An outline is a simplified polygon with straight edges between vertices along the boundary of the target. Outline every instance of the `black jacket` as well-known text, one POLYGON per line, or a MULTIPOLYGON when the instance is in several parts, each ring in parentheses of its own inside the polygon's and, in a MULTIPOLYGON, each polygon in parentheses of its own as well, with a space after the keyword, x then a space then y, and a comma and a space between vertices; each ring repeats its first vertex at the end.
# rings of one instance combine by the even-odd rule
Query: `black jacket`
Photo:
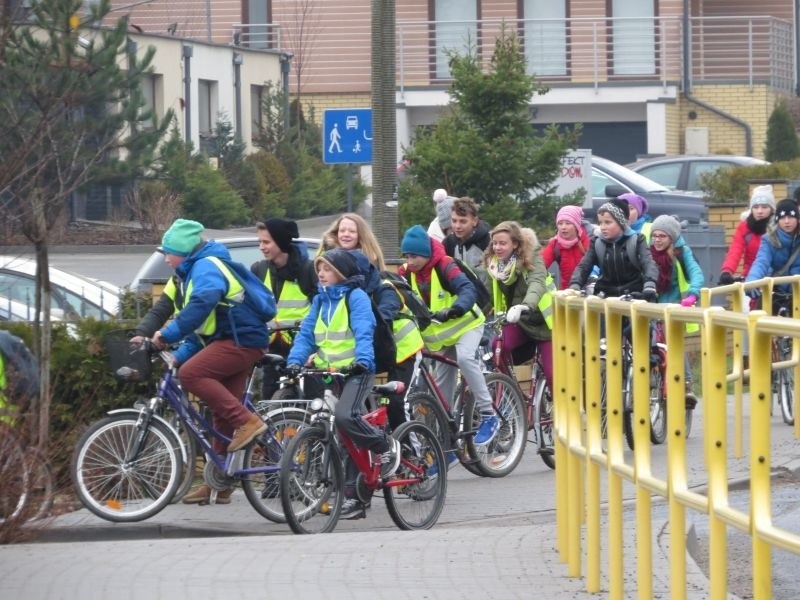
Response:
POLYGON ((251 266, 251 271, 262 281, 264 281, 268 271, 270 278, 269 284, 276 299, 280 297, 284 281, 296 281, 300 287, 301 291, 311 300, 316 295, 318 281, 313 262, 296 246, 292 245, 289 250, 289 257, 285 266, 279 268, 267 260, 258 261, 251 266))

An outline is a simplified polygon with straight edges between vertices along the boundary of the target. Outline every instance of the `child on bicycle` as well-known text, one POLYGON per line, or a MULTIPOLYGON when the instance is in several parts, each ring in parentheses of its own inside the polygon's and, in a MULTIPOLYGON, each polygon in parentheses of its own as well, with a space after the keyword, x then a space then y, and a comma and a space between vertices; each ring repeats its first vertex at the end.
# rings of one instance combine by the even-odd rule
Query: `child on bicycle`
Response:
MULTIPOLYGON (((455 358, 463 376, 472 391, 482 416, 481 423, 472 441, 477 445, 486 445, 494 438, 500 427, 477 354, 484 328, 485 317, 477 305, 474 285, 462 272, 452 258, 446 255, 443 244, 429 237, 422 225, 415 225, 405 232, 401 245, 401 251, 407 262, 399 267, 398 274, 408 278, 412 286, 426 303, 434 316, 434 321, 422 331, 423 340, 430 350, 455 358)), ((448 400, 455 396, 456 370, 446 365, 437 363, 434 375, 437 385, 448 400)))
MULTIPOLYGON (((770 225, 761 240, 758 253, 744 281, 753 281, 766 277, 771 277, 800 274, 800 211, 792 198, 787 198, 780 201, 776 207, 774 224, 770 225)), ((787 284, 775 287, 775 291, 785 296, 784 305, 791 300, 791 286, 787 284)), ((760 289, 754 289, 749 292, 752 297, 760 297, 760 289)), ((775 315, 780 308, 779 303, 773 303, 773 312, 775 315)))
POLYGON ((720 285, 728 285, 734 282, 734 275, 737 271, 741 262, 741 275, 746 278, 758 252, 762 237, 766 232, 772 216, 775 211, 775 201, 771 184, 755 187, 750 197, 749 210, 743 213, 742 219, 735 230, 730 246, 721 267, 721 272, 718 280, 720 285))
MULTIPOLYGON (((242 264, 231 262, 229 252, 222 243, 202 240, 203 225, 193 220, 177 219, 163 235, 161 249, 165 255, 165 261, 174 269, 182 284, 182 305, 172 321, 154 333, 153 342, 159 348, 180 341, 184 341, 174 354, 183 388, 203 400, 212 412, 214 430, 232 439, 226 448, 216 437, 212 442, 215 451, 222 454, 239 450, 267 429, 259 416, 248 411, 241 402, 247 377, 253 364, 261 357, 268 345, 267 323, 246 303, 234 303, 234 297, 250 273, 242 264)), ((209 501, 211 490, 208 485, 203 485, 183 497, 183 502, 204 504, 209 501)), ((229 503, 232 489, 219 492, 217 503, 229 503)), ((270 317, 275 315, 274 297, 265 289, 265 302, 270 303, 270 317)))
MULTIPOLYGON (((335 247, 317 257, 314 263, 317 270, 319 285, 308 315, 303 321, 288 357, 286 371, 296 374, 313 353, 313 366, 320 369, 334 369, 344 374, 346 378, 335 408, 335 425, 358 446, 379 454, 382 465, 381 476, 384 480, 394 474, 399 465, 401 456, 399 442, 364 419, 367 397, 373 387, 375 370, 373 340, 376 323, 369 296, 363 291, 364 277, 359 273, 356 259, 350 251, 335 247)), ((352 496, 343 509, 343 516, 362 511, 364 507, 352 496)))
POLYGON ((460 259, 463 263, 472 268, 479 266, 482 262, 484 252, 490 242, 489 230, 490 226, 479 218, 479 206, 472 198, 465 197, 454 200, 451 209, 451 232, 444 238, 443 243, 446 255, 460 259))
POLYGON ((567 205, 560 208, 556 216, 556 223, 557 233, 550 240, 541 253, 544 264, 547 269, 555 262, 558 266, 560 281, 559 289, 568 288, 570 279, 575 268, 583 257, 589 245, 591 237, 583 223, 583 209, 579 206, 567 205))
POLYGON ((629 209, 629 224, 634 233, 640 234, 644 235, 647 242, 649 243, 652 229, 652 219, 648 213, 647 215, 648 205, 647 199, 635 193, 630 192, 618 196, 618 199, 627 202, 629 209))
POLYGON ((585 255, 573 273, 569 287, 579 291, 584 288, 594 267, 599 267, 600 272, 594 288, 594 293, 609 296, 620 296, 633 293, 642 293, 645 299, 652 302, 657 301, 656 282, 658 278, 658 270, 652 258, 644 235, 634 233, 628 224, 629 209, 625 200, 613 199, 598 207, 598 234, 593 238, 585 255))
MULTIPOLYGON (((299 236, 297 222, 280 218, 270 218, 256 224, 260 250, 265 259, 253 263, 249 269, 273 292, 277 300, 277 313, 270 325, 271 330, 276 328, 282 331, 271 332, 269 349, 271 353, 287 357, 293 342, 294 332, 290 330, 298 325, 309 312, 311 301, 317 292, 317 277, 313 262, 308 256, 308 252, 304 243, 296 241, 299 236)), ((277 388, 278 375, 273 366, 265 365, 263 369, 262 399, 270 399, 277 388)))
MULTIPOLYGON (((702 270, 682 235, 680 223, 673 216, 661 215, 652 222, 650 239, 651 243, 650 252, 658 268, 659 276, 656 285, 659 303, 679 303, 684 306, 695 306, 705 279, 702 270)), ((693 392, 692 374, 687 355, 684 355, 685 365, 686 409, 696 408, 697 400, 693 392)))
MULTIPOLYGON (((503 327, 503 339, 502 356, 503 364, 518 364, 530 359, 533 354, 534 342, 538 347, 542 367, 548 385, 552 387, 552 292, 555 288, 550 280, 550 289, 548 289, 548 275, 543 263, 537 237, 531 229, 523 228, 515 221, 505 221, 496 226, 491 233, 491 243, 485 253, 485 269, 480 269, 479 273, 492 293, 494 313, 506 312, 506 323, 503 327)), ((497 342, 492 342, 493 349, 497 342)))

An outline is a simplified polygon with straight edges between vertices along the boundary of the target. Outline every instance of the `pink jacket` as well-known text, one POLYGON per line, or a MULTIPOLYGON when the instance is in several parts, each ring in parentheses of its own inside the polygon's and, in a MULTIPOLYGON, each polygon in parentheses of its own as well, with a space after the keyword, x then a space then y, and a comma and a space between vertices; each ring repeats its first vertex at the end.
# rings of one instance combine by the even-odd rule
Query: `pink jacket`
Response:
POLYGON ((749 273, 750 268, 756 257, 760 244, 762 234, 753 233, 749 228, 746 220, 740 222, 735 231, 729 248, 720 270, 735 274, 741 261, 743 260, 741 275, 745 276, 749 273))

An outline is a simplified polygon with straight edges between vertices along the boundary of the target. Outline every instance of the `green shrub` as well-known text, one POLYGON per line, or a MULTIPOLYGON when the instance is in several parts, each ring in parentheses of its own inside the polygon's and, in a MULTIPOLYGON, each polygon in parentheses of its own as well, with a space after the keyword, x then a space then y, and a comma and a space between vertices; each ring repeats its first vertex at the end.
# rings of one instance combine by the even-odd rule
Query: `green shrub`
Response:
POLYGON ((800 144, 790 112, 784 102, 779 102, 774 108, 768 120, 765 154, 765 159, 771 162, 788 161, 795 159, 800 155, 800 144))
POLYGON ((788 180, 797 179, 800 172, 800 158, 791 161, 774 163, 766 165, 727 167, 701 176, 700 181, 701 187, 706 193, 706 201, 710 203, 745 202, 749 201, 749 187, 748 180, 757 180, 784 179, 788 180))
POLYGON ((205 227, 213 229, 224 229, 231 225, 238 225, 251 224, 247 208, 243 200, 231 187, 221 172, 214 169, 209 165, 203 164, 196 168, 186 180, 183 196, 184 217, 202 222, 205 227))

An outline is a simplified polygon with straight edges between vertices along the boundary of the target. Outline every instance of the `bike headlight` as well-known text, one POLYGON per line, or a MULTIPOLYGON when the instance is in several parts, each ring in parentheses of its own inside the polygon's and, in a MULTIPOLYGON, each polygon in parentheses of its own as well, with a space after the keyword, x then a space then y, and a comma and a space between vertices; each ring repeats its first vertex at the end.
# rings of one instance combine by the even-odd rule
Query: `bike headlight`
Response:
POLYGON ((319 412, 324 408, 326 404, 323 399, 319 398, 314 398, 310 403, 309 407, 312 412, 319 412))

